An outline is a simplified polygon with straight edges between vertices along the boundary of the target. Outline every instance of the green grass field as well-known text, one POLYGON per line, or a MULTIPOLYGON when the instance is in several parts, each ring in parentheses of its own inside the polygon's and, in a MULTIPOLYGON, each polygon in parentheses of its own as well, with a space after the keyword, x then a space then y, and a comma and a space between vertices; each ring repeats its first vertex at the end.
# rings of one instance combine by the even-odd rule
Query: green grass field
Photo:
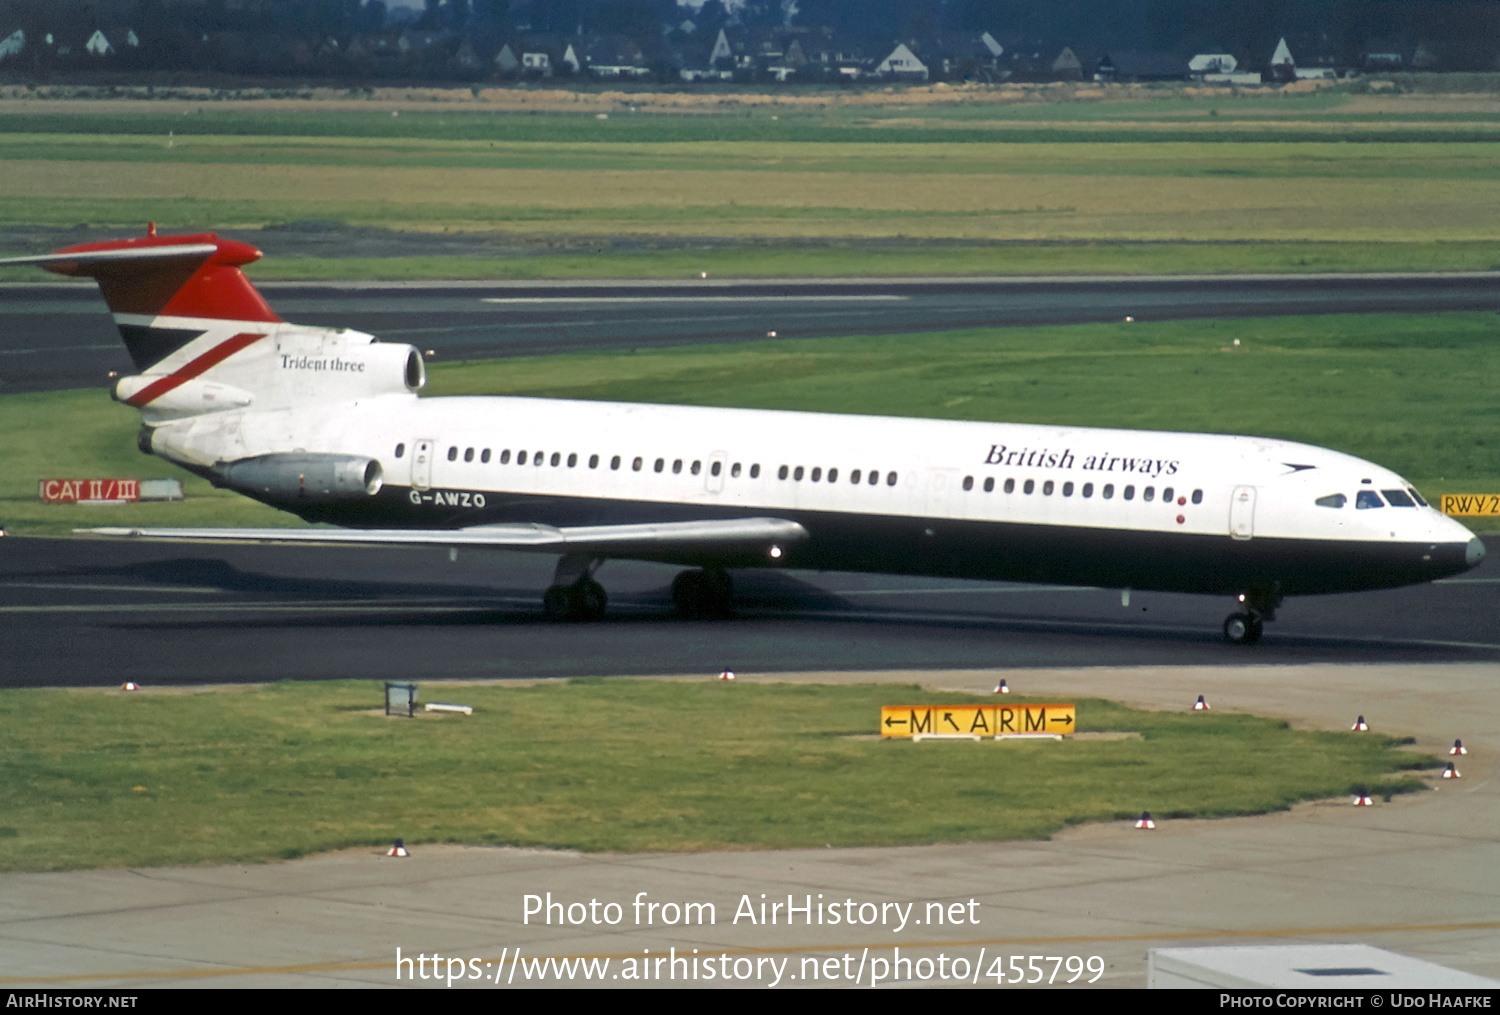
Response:
POLYGON ((883 742, 874 737, 881 704, 958 704, 971 698, 898 685, 838 686, 579 680, 566 684, 424 688, 424 699, 457 700, 476 708, 473 717, 386 718, 379 682, 289 683, 200 693, 12 690, 0 694, 0 871, 272 860, 345 847, 445 841, 615 851, 713 850, 875 845, 1044 838, 1071 824, 1134 817, 1148 808, 1156 818, 1216 817, 1282 809, 1299 800, 1341 795, 1362 784, 1379 796, 1419 788, 1412 772, 1440 765, 1435 759, 1395 750, 1391 737, 1288 730, 1285 723, 1242 715, 1140 712, 1095 699, 1077 701, 1079 732, 1135 732, 1140 737, 1018 744, 883 742))
MULTIPOLYGON (((784 340, 661 350, 432 364, 427 395, 478 394, 521 395, 1263 435, 1297 440, 1345 451, 1396 469, 1432 498, 1444 492, 1493 492, 1500 488, 1500 344, 1494 340, 1500 318, 1486 312, 1436 315, 1325 316, 997 329, 888 336, 784 340)), ((98 390, 0 396, 0 429, 12 442, 0 479, 0 523, 20 533, 59 534, 87 525, 297 525, 292 517, 219 490, 135 449, 139 415, 98 390), (37 479, 111 476, 184 477, 186 503, 97 507, 39 504, 37 479)))
MULTIPOLYGON (((1334 93, 1191 97, 1184 91, 1148 101, 1044 101, 996 90, 949 103, 814 95, 812 105, 735 104, 631 115, 626 95, 615 115, 471 108, 449 101, 395 110, 274 102, 217 107, 213 102, 10 102, 0 113, 0 225, 68 227, 85 222, 89 236, 137 232, 148 219, 168 230, 209 228, 227 233, 312 220, 411 231, 489 234, 525 243, 547 256, 520 258, 285 259, 260 266, 257 277, 661 277, 685 270, 748 275, 1376 270, 1494 270, 1500 263, 1500 101, 1493 96, 1377 96, 1334 93), (622 238, 666 246, 665 257, 623 257, 599 248, 622 238)), ((31 277, 0 269, 0 279, 31 277)))

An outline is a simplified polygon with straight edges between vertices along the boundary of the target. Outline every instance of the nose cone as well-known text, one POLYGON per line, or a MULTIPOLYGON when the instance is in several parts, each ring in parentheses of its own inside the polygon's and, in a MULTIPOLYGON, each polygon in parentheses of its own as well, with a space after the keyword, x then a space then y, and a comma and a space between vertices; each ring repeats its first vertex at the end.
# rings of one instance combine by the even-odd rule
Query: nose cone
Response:
POLYGON ((1468 567, 1472 568, 1476 566, 1484 559, 1486 552, 1485 546, 1479 538, 1475 537, 1470 539, 1467 544, 1465 554, 1465 561, 1468 567))

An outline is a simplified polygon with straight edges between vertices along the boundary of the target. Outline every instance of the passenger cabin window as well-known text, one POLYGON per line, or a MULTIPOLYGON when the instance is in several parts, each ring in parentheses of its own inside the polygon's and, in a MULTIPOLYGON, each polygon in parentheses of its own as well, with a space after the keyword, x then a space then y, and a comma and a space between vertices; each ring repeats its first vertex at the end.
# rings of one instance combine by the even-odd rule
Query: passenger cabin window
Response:
POLYGON ((1004 485, 1004 492, 1008 494, 1013 493, 1015 489, 1015 480, 1012 478, 1006 478, 1004 485))
POLYGON ((533 466, 540 467, 544 465, 545 453, 541 451, 535 451, 532 456, 533 466))
POLYGON ((967 476, 963 478, 962 487, 964 491, 972 491, 975 479, 971 476, 967 476))
POLYGON ((1145 502, 1150 502, 1154 500, 1155 490, 1154 492, 1154 487, 1148 486, 1144 488, 1142 496, 1145 502))
POLYGON ((1322 507, 1338 509, 1343 507, 1347 502, 1347 497, 1341 493, 1336 493, 1316 499, 1315 504, 1322 507))
POLYGON ((508 448, 502 451, 500 458, 500 462, 502 465, 509 464, 511 459, 511 452, 508 448))
POLYGON ((827 480, 830 484, 836 482, 838 477, 838 468, 831 468, 828 472, 827 480))
POLYGON ((879 481, 879 474, 878 470, 870 470, 868 478, 868 485, 877 485, 879 481))
POLYGON ((474 460, 475 449, 471 447, 466 449, 464 456, 464 460, 467 464, 474 460))
POLYGON ((398 443, 395 449, 394 456, 399 459, 404 456, 405 447, 404 443, 398 443))
POLYGON ((984 490, 986 493, 993 492, 995 485, 994 477, 986 477, 984 484, 984 490))
POLYGON ((778 471, 778 480, 787 480, 789 473, 789 467, 783 464, 778 471))
POLYGON ((1394 507, 1415 507, 1416 505, 1407 494, 1404 490, 1397 489, 1395 490, 1383 490, 1382 492, 1388 504, 1394 507))
POLYGON ((804 467, 799 465, 793 470, 793 477, 794 481, 801 481, 804 477, 805 472, 804 467))
POLYGON ((632 460, 632 470, 636 472, 641 471, 644 461, 642 457, 638 456, 632 460))
POLYGON ((1124 487, 1123 498, 1128 501, 1134 499, 1135 491, 1135 487, 1132 485, 1128 485, 1124 487))
POLYGON ((750 479, 758 478, 760 473, 760 465, 757 463, 752 465, 750 471, 750 479))
POLYGON ((1114 492, 1114 488, 1113 484, 1105 484, 1101 492, 1102 499, 1112 499, 1114 492))
POLYGON ((610 465, 611 470, 617 470, 620 468, 622 460, 620 456, 616 455, 612 457, 610 465))
POLYGON ((486 448, 482 451, 481 458, 481 462, 485 464, 489 463, 491 459, 491 449, 486 448))
POLYGON ((449 461, 456 461, 458 453, 458 448, 455 446, 448 449, 447 457, 449 461))
POLYGON ((559 452, 554 452, 551 454, 550 463, 552 467, 558 467, 561 461, 561 456, 559 452))
POLYGON ((695 460, 692 464, 690 470, 691 474, 695 476, 700 475, 702 466, 700 460, 695 460))
POLYGON ((1191 500, 1193 504, 1197 505, 1202 503, 1203 497, 1203 491, 1200 489, 1194 489, 1191 500))
POLYGON ((1162 495, 1163 502, 1170 503, 1173 501, 1174 493, 1174 488, 1168 487, 1163 490, 1162 495))
POLYGON ((857 485, 861 482, 861 477, 862 473, 860 469, 854 469, 850 475, 850 483, 857 485))
POLYGON ((576 467, 578 457, 576 453, 570 453, 567 459, 567 465, 570 469, 576 467))
POLYGON ((1356 496, 1356 510, 1384 508, 1384 503, 1376 492, 1372 490, 1359 490, 1356 496))
POLYGON ((1023 488, 1023 493, 1029 495, 1033 493, 1035 488, 1034 480, 1029 479, 1025 481, 1023 488))
POLYGON ((597 469, 600 459, 599 454, 594 454, 590 456, 588 467, 591 469, 597 469))
POLYGON ((662 457, 655 460, 654 466, 654 470, 657 474, 663 472, 665 465, 665 461, 662 457))
POLYGON ((820 482, 823 470, 819 467, 815 467, 811 470, 809 479, 813 482, 820 482))
POLYGON ((672 470, 673 474, 680 474, 683 466, 683 460, 679 459, 673 461, 672 470))
POLYGON ((1082 496, 1085 498, 1089 498, 1093 497, 1094 487, 1092 483, 1085 483, 1082 489, 1082 496))
POLYGON ((731 478, 738 478, 741 474, 741 463, 735 462, 731 467, 731 478))
POLYGON ((894 470, 887 474, 886 482, 887 486, 894 487, 897 482, 897 474, 894 470))
POLYGON ((1074 492, 1074 483, 1070 481, 1069 482, 1065 482, 1062 488, 1062 493, 1064 497, 1071 497, 1074 492))
MULTIPOLYGON (((718 461, 711 462, 711 468, 710 472, 713 477, 718 477, 722 471, 722 462, 718 461)), ((737 464, 734 468, 735 475, 738 475, 738 467, 737 464)))

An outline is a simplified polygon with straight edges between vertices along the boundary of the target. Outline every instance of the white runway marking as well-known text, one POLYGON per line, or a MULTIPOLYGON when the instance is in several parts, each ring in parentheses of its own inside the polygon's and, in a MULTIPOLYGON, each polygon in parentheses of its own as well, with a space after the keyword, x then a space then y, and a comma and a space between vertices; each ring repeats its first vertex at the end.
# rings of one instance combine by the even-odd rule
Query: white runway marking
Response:
POLYGON ((210 587, 133 586, 127 585, 45 583, 8 582, 0 584, 0 588, 52 589, 71 590, 130 592, 197 594, 222 594, 227 590, 210 587))
POLYGON ((910 297, 895 295, 765 295, 721 296, 588 297, 536 297, 482 298, 482 302, 493 304, 587 304, 644 303, 648 304, 669 303, 682 303, 807 302, 835 302, 839 303, 909 301, 910 297))
POLYGON ((146 603, 0 606, 0 613, 103 613, 194 612, 225 613, 229 612, 282 613, 316 612, 321 613, 453 613, 491 611, 501 604, 526 604, 540 607, 540 599, 505 597, 497 597, 476 603, 473 599, 380 602, 339 600, 326 602, 314 601, 295 603, 264 602, 214 603, 146 603))
POLYGON ((982 595, 1006 593, 1065 592, 1093 592, 1102 590, 1092 587, 1083 587, 1048 585, 988 588, 949 588, 903 589, 843 590, 827 590, 832 594, 838 596, 913 595, 966 594, 971 595, 982 595))

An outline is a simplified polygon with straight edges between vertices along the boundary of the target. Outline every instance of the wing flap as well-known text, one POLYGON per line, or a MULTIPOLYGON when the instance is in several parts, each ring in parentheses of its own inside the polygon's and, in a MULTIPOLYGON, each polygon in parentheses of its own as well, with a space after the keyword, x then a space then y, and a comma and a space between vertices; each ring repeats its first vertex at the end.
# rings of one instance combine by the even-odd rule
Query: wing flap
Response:
POLYGON ((758 556, 806 541, 808 533, 798 522, 773 518, 744 518, 661 523, 560 527, 535 524, 486 525, 454 530, 326 529, 149 528, 107 527, 74 530, 77 535, 158 542, 176 542, 309 545, 460 546, 650 559, 689 559, 701 556, 720 557, 758 556))

